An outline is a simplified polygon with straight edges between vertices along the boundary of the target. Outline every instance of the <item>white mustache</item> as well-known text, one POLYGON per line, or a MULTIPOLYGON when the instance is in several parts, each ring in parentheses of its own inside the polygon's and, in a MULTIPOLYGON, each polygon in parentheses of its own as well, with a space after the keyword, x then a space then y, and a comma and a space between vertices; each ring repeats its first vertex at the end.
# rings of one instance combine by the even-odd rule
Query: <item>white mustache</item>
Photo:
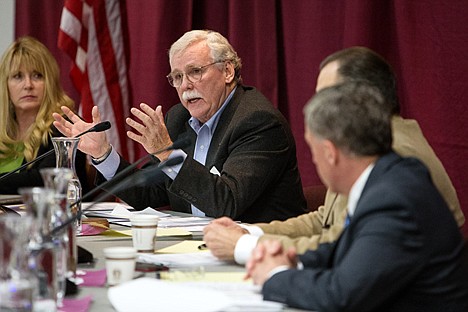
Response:
POLYGON ((189 91, 184 91, 182 95, 182 99, 185 101, 188 101, 195 98, 202 98, 202 96, 198 91, 192 90, 187 90, 189 91))

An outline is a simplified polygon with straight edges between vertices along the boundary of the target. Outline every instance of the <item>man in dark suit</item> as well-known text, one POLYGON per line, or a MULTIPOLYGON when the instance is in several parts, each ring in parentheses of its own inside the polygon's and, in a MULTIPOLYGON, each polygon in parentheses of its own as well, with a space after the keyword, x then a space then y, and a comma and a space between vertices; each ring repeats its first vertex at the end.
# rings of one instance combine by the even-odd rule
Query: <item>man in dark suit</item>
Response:
MULTIPOLYGON (((129 137, 142 144, 149 154, 171 146, 178 137, 187 136, 192 139, 192 144, 186 148, 155 154, 161 162, 181 155, 184 160, 182 164, 164 169, 165 179, 143 187, 130 187, 116 194, 138 210, 150 206, 156 208, 169 204, 173 210, 214 217, 228 216, 236 220, 247 222, 266 222, 277 219, 282 220, 305 213, 306 205, 297 165, 295 142, 288 124, 284 118, 261 93, 254 88, 241 85, 241 61, 227 40, 218 33, 210 31, 189 31, 173 44, 169 52, 171 72, 167 77, 171 85, 177 90, 181 103, 171 108, 164 119, 160 105, 154 109, 142 103, 140 109, 132 108, 131 112, 139 121, 128 118, 127 122, 135 131, 127 133, 129 137)), ((111 178, 129 164, 116 153, 102 133, 82 136, 79 148, 91 156, 100 176, 100 181, 111 178)), ((85 123, 65 107, 64 112, 74 124, 68 123, 57 113, 55 125, 67 136, 75 135, 101 120, 96 106, 93 110, 93 124, 85 123)))
POLYGON ((248 274, 256 284, 263 285, 262 291, 265 299, 284 303, 294 307, 323 311, 468 311, 468 259, 462 236, 451 213, 442 197, 435 187, 425 166, 416 158, 403 158, 390 150, 392 142, 390 112, 382 110, 384 98, 368 85, 361 83, 346 83, 321 90, 304 109, 306 124, 305 138, 311 150, 318 173, 322 180, 331 190, 348 196, 348 211, 349 223, 336 243, 321 244, 318 249, 297 257, 293 247, 285 251, 279 241, 269 241, 259 244, 254 251, 246 266, 248 274))

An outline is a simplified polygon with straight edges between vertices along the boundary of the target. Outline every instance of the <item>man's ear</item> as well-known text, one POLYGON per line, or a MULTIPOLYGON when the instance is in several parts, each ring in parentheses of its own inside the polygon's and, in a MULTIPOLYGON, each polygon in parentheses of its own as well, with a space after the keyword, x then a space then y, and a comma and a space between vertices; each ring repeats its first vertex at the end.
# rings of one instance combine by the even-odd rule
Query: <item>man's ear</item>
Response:
POLYGON ((338 149, 331 141, 327 140, 326 140, 323 142, 324 146, 324 152, 325 158, 329 164, 334 166, 338 163, 339 153, 338 149))
POLYGON ((224 64, 225 81, 228 85, 230 83, 234 80, 235 72, 234 65, 230 61, 226 61, 224 64))

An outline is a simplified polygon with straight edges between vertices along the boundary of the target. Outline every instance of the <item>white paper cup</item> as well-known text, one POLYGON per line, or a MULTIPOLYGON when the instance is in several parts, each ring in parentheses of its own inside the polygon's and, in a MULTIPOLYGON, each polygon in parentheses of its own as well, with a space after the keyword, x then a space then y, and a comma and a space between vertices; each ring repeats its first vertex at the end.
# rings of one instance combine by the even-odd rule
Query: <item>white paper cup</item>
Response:
POLYGON ((136 260, 137 252, 134 248, 130 247, 110 247, 103 249, 106 261, 107 284, 111 286, 119 284, 133 279, 134 275, 136 260))
POLYGON ((130 217, 132 232, 133 247, 140 253, 153 253, 155 249, 157 230, 159 218, 157 216, 151 215, 137 214, 130 217))

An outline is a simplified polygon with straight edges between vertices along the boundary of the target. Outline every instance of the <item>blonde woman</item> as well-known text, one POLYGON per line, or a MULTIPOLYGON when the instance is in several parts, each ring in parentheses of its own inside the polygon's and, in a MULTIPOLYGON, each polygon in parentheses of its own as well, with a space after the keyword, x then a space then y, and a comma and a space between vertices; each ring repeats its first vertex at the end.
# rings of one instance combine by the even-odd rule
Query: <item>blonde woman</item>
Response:
MULTIPOLYGON (((3 55, 0 65, 0 176, 6 173, 17 169, 23 164, 30 161, 52 149, 51 137, 62 136, 52 124, 53 120, 52 113, 61 112, 60 107, 66 106, 72 109, 74 105, 73 100, 66 95, 60 83, 59 68, 55 59, 48 49, 39 41, 27 36, 19 38, 10 45, 3 55)), ((0 194, 17 194, 19 187, 39 186, 44 185, 38 169, 55 166, 55 155, 52 154, 22 170, 5 178, 0 180, 0 194)), ((76 165, 77 173, 85 190, 87 183, 85 165, 86 159, 84 154, 77 152, 76 165)))

